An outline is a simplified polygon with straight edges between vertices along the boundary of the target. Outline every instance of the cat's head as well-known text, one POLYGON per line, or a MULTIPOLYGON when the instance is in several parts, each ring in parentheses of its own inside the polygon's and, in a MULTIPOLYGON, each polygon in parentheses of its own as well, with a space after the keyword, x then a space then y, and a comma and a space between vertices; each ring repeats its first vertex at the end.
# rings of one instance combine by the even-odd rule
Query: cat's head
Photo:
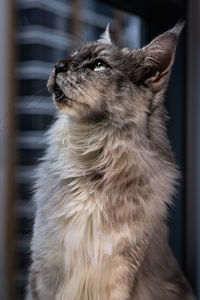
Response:
POLYGON ((131 122, 142 122, 142 120, 154 106, 158 106, 162 101, 164 92, 166 89, 174 59, 179 36, 184 24, 178 24, 172 29, 160 35, 145 47, 138 49, 119 48, 111 42, 108 26, 105 32, 99 40, 87 44, 80 48, 70 58, 58 62, 53 70, 48 82, 48 90, 53 93, 54 102, 57 108, 63 113, 71 116, 75 119, 85 122, 97 122, 106 120, 118 126, 131 122))

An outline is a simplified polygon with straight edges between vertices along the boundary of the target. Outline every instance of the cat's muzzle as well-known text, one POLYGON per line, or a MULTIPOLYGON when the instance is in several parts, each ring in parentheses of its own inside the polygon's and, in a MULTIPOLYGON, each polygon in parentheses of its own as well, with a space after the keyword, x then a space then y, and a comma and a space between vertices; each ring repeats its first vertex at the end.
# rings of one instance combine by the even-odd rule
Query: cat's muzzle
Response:
POLYGON ((57 83, 56 82, 54 86, 53 90, 54 89, 53 93, 55 97, 55 100, 58 102, 66 102, 67 100, 67 99, 64 93, 60 87, 59 87, 57 83))
POLYGON ((54 99, 56 102, 63 103, 67 103, 69 99, 70 100, 71 100, 68 96, 67 98, 64 92, 60 86, 56 83, 56 73, 54 68, 53 70, 47 84, 47 87, 50 93, 52 93, 54 95, 54 99))

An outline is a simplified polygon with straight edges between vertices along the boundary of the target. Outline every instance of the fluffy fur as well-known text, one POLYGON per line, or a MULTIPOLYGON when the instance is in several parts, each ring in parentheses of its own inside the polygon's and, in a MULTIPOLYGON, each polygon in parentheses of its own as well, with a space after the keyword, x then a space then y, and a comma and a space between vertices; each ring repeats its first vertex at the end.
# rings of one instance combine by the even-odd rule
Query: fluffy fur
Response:
POLYGON ((120 49, 112 44, 107 29, 105 34, 99 41, 88 44, 77 50, 73 56, 57 65, 53 71, 48 83, 48 88, 54 95, 54 101, 60 112, 55 123, 48 132, 47 137, 48 148, 37 170, 37 180, 35 196, 36 214, 32 244, 32 261, 28 299, 41 300, 188 300, 194 299, 189 287, 179 269, 167 244, 167 230, 165 222, 167 207, 171 202, 171 196, 174 192, 178 174, 166 133, 165 123, 166 115, 163 105, 163 98, 174 59, 178 37, 181 30, 181 24, 160 36, 144 48, 136 50, 120 49))

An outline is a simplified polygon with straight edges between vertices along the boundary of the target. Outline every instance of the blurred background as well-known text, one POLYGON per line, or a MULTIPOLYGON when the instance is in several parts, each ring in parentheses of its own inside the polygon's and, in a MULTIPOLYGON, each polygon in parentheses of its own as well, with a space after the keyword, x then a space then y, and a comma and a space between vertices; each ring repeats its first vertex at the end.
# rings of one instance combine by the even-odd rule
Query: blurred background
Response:
POLYGON ((200 0, 131 0, 104 0, 1 0, 0 5, 0 112, 0 288, 0 300, 7 300, 23 299, 27 280, 27 272, 30 261, 29 251, 34 212, 31 202, 31 192, 33 171, 44 150, 43 138, 45 130, 52 124, 56 110, 46 89, 46 82, 55 63, 59 60, 66 58, 74 47, 86 42, 97 39, 109 22, 111 25, 112 38, 120 45, 136 48, 143 46, 157 35, 170 28, 179 20, 187 20, 186 27, 181 37, 166 99, 166 104, 170 117, 168 124, 169 135, 182 176, 179 192, 174 201, 174 206, 170 208, 170 212, 168 220, 170 228, 170 244, 180 266, 190 282, 199 300, 200 298, 200 146, 200 0))

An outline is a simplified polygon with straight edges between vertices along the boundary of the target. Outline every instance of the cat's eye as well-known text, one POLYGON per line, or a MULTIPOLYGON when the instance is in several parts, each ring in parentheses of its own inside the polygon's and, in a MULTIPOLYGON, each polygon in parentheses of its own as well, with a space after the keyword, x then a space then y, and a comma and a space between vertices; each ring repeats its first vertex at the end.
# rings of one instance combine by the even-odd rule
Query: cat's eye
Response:
POLYGON ((100 60, 98 60, 93 64, 91 69, 94 71, 101 71, 107 68, 108 66, 106 63, 100 60))

